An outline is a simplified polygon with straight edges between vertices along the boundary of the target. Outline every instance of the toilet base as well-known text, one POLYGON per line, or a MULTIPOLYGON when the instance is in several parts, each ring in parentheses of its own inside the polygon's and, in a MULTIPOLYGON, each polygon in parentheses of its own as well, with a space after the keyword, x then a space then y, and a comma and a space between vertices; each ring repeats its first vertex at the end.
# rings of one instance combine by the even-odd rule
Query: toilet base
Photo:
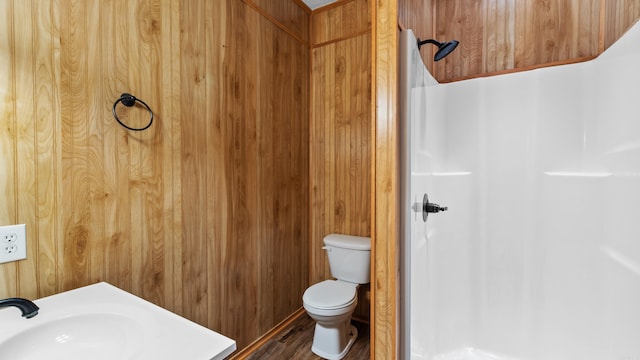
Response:
POLYGON ((341 329, 334 327, 324 327, 320 324, 316 323, 312 348, 312 352, 325 359, 332 360, 339 360, 345 357, 358 336, 358 332, 356 328, 347 321, 345 328, 341 329))

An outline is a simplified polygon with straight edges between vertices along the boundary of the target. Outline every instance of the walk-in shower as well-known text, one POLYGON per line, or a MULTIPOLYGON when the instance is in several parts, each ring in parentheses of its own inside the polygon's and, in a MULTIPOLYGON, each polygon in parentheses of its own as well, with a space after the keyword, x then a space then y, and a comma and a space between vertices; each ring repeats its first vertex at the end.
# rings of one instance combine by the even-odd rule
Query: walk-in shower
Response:
POLYGON ((634 27, 600 57, 588 62, 439 85, 424 68, 411 30, 401 33, 401 78, 400 99, 402 131, 402 215, 403 226, 401 258, 401 359, 438 360, 640 360, 640 105, 640 25, 634 27), (423 221, 424 195, 448 210, 431 214, 423 221))

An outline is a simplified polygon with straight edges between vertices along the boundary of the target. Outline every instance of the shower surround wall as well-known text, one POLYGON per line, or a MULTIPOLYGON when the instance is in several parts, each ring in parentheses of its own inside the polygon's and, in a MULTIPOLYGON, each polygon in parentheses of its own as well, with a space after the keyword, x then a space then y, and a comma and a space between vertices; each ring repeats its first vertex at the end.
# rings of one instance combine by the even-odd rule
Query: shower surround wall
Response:
POLYGON ((501 359, 534 360, 570 359, 593 360, 640 360, 640 221, 640 109, 637 102, 640 91, 640 24, 635 27, 597 59, 589 62, 440 85, 423 69, 411 32, 403 32, 401 42, 409 46, 401 63, 408 86, 403 86, 406 119, 404 144, 403 235, 403 293, 404 349, 408 359, 501 359), (449 208, 448 212, 430 215, 427 224, 409 208, 427 192, 431 200, 449 208))

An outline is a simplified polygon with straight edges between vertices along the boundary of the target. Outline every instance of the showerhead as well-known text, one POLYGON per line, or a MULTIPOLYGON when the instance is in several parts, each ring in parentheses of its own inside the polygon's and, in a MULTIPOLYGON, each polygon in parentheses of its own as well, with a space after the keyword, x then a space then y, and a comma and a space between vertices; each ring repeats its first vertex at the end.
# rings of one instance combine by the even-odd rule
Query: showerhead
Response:
POLYGON ((420 41, 422 40, 418 39, 418 49, 420 49, 422 45, 428 43, 436 45, 438 49, 434 56, 434 61, 439 61, 445 57, 455 49, 458 45, 460 41, 454 40, 448 42, 442 43, 435 40, 431 39, 420 41))

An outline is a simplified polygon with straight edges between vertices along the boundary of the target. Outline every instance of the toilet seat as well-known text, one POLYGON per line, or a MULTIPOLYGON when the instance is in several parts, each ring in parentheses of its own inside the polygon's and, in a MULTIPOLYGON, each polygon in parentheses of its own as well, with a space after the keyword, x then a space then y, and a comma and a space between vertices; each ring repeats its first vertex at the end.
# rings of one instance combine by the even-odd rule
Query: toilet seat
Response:
POLYGON ((325 280, 310 287, 306 290, 303 296, 303 303, 317 309, 330 310, 348 307, 357 301, 357 284, 334 280, 325 280))

